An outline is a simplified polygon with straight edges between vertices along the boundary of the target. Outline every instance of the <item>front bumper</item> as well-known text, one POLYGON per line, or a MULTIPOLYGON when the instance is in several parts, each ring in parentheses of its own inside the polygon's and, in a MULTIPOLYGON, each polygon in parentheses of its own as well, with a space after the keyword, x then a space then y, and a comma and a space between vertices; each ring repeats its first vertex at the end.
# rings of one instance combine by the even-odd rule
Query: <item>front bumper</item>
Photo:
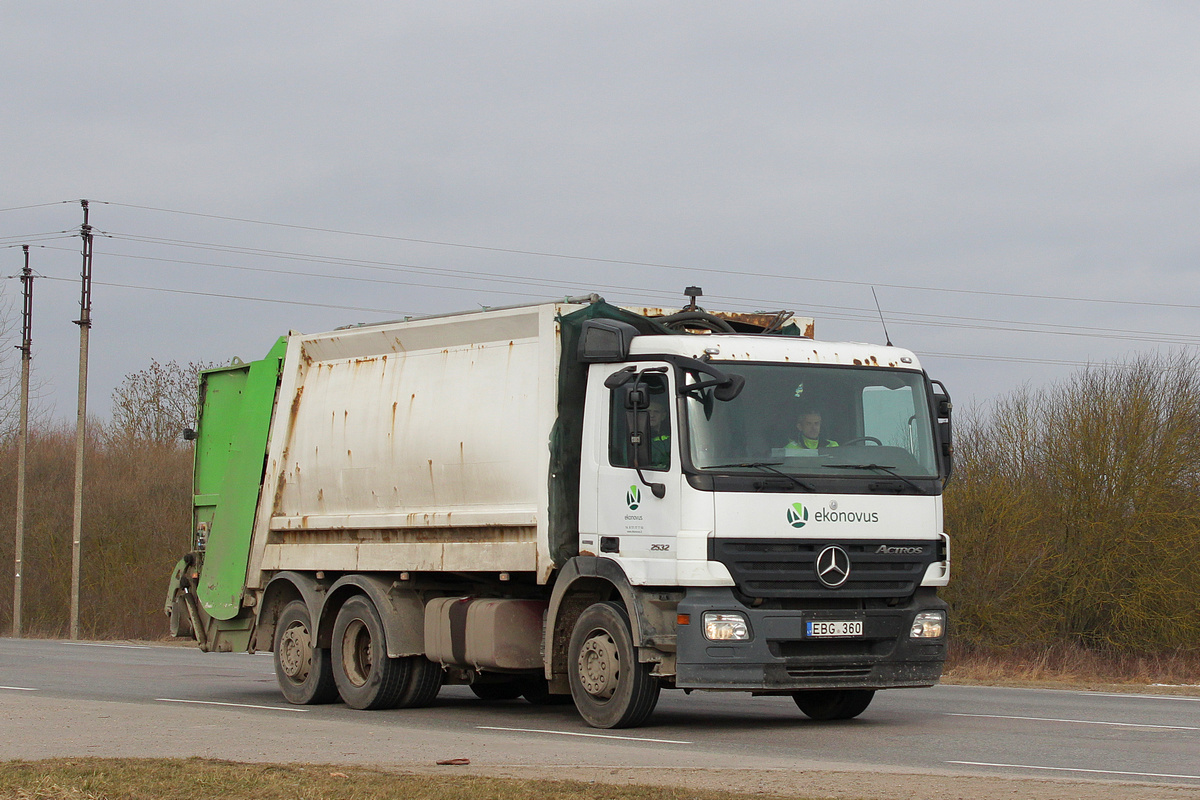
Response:
POLYGON ((946 604, 930 589, 919 590, 906 605, 849 609, 818 608, 810 609, 750 608, 738 601, 729 587, 691 588, 678 607, 678 613, 690 615, 691 624, 677 626, 677 688, 780 692, 819 688, 856 688, 873 689, 930 686, 939 680, 946 657, 946 636, 935 639, 911 639, 908 633, 914 617, 919 611, 947 609, 946 604), (710 641, 704 638, 702 619, 705 611, 736 612, 745 616, 752 636, 749 641, 710 641), (848 620, 863 621, 863 636, 850 639, 816 639, 805 637, 807 621, 848 620))

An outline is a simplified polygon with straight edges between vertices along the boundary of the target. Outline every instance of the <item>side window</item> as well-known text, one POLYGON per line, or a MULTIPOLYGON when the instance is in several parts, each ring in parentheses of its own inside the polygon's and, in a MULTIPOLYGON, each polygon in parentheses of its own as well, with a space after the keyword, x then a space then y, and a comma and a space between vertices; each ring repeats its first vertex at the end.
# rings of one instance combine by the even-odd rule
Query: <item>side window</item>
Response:
POLYGON ((647 373, 639 380, 630 382, 611 391, 609 442, 609 458, 611 466, 629 468, 637 466, 651 470, 668 470, 671 464, 672 434, 670 423, 670 394, 666 375, 661 373, 647 373), (643 440, 636 450, 629 434, 640 425, 643 440), (641 409, 634 407, 640 392, 642 403, 641 409))

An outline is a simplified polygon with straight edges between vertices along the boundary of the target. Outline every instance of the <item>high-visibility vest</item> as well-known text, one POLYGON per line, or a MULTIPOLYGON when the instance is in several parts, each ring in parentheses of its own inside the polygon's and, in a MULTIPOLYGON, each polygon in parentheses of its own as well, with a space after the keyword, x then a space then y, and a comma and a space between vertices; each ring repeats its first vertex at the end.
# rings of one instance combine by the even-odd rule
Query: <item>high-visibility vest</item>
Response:
POLYGON ((839 446, 837 442, 829 440, 820 440, 812 439, 802 436, 799 441, 791 441, 786 445, 786 449, 818 449, 824 447, 834 447, 839 446))
POLYGON ((650 446, 652 466, 665 468, 669 466, 670 462, 670 433, 665 433, 651 438, 651 442, 650 446))

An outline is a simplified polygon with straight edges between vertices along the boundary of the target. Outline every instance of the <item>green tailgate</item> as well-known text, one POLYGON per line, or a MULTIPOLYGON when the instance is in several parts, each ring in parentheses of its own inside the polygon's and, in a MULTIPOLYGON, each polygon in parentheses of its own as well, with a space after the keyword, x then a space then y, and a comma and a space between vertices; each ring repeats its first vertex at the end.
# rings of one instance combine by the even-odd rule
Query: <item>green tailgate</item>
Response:
POLYGON ((207 540, 197 593, 202 608, 215 619, 227 620, 238 616, 245 584, 254 522, 264 472, 268 435, 286 342, 282 337, 263 360, 206 371, 201 377, 194 473, 194 525, 197 532, 207 529, 207 540))

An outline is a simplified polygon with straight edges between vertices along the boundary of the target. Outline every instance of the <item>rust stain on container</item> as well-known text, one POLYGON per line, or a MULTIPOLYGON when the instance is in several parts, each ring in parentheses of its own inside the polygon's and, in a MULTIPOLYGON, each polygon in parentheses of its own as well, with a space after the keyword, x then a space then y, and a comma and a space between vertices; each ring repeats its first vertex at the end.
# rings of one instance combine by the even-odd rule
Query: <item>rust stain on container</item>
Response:
POLYGON ((273 513, 278 515, 282 508, 282 496, 286 486, 286 477, 281 471, 273 498, 273 513))
POLYGON ((289 416, 290 423, 293 428, 298 414, 298 409, 304 389, 304 386, 298 387, 294 396, 290 407, 289 416))

